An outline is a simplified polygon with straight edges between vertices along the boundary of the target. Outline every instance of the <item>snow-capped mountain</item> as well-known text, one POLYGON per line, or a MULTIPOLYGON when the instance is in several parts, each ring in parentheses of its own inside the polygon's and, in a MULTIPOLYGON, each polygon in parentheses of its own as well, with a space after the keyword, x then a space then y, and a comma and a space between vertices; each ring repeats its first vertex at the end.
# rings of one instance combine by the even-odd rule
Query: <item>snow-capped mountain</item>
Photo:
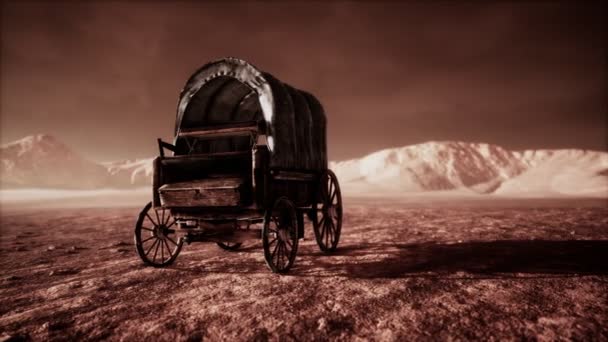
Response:
POLYGON ((608 196, 608 153, 604 152, 568 149, 564 150, 544 150, 510 151, 494 145, 475 143, 451 142, 428 142, 421 144, 382 150, 359 159, 330 163, 330 167, 335 171, 346 194, 397 194, 445 190, 475 193, 492 193, 508 195, 532 195, 545 196, 561 195, 608 196))
POLYGON ((145 159, 125 160, 102 163, 112 178, 115 185, 120 187, 131 186, 143 186, 150 185, 153 172, 153 158, 147 158, 145 159))
POLYGON ((549 194, 579 195, 608 197, 608 153, 604 152, 579 150, 530 150, 522 152, 516 152, 516 157, 528 166, 527 170, 516 177, 506 180, 496 189, 495 193, 507 195, 516 194, 522 195, 549 194))
MULTIPOLYGON (((577 150, 573 149, 512 151, 491 144, 455 142, 429 142, 420 144, 382 150, 357 159, 330 163, 330 167, 337 174, 344 195, 402 195, 443 191, 474 194, 523 195, 546 197, 563 195, 608 197, 608 152, 577 150)), ((1 146, 1 188, 40 187, 51 188, 131 188, 151 185, 153 158, 110 162, 99 164, 86 160, 50 135, 35 135, 1 146)))
POLYGON ((11 143, 6 144, 0 147, 0 157, 1 161, 0 172, 0 187, 5 188, 35 187, 54 188, 94 188, 105 187, 111 184, 106 168, 81 156, 52 136, 44 134, 40 134, 26 137, 11 143))

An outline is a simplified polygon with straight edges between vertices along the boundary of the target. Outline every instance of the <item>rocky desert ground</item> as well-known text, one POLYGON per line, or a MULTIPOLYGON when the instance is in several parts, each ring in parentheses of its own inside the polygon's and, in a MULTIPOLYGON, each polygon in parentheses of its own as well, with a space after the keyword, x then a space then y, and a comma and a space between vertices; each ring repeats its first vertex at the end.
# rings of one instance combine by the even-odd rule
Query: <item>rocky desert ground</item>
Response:
POLYGON ((331 255, 323 255, 317 247, 309 224, 294 267, 288 275, 274 275, 265 267, 260 241, 249 241, 238 252, 227 252, 210 243, 185 246, 175 264, 162 270, 144 266, 137 256, 131 239, 139 207, 106 208, 2 209, 1 223, 0 340, 167 340, 176 341, 225 340, 376 340, 380 341, 537 339, 542 340, 608 340, 608 202, 604 200, 433 202, 422 203, 381 200, 347 200, 340 250, 331 255))

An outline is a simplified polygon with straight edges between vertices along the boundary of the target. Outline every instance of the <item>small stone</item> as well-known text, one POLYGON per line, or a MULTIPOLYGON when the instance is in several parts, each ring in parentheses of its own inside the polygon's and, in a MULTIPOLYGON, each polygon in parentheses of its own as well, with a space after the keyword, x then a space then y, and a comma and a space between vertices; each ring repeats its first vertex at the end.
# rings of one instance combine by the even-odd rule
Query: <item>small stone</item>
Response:
POLYGON ((49 276, 51 276, 55 275, 55 271, 51 271, 50 273, 49 271, 49 276))
POLYGON ((325 330, 326 326, 327 328, 327 323, 326 319, 322 317, 317 321, 318 325, 318 330, 325 330))
POLYGON ((50 326, 49 322, 47 322, 42 325, 42 329, 47 330, 48 330, 50 326))
POLYGON ((49 245, 51 246, 48 246, 47 251, 52 251, 56 249, 57 248, 53 245, 49 245))

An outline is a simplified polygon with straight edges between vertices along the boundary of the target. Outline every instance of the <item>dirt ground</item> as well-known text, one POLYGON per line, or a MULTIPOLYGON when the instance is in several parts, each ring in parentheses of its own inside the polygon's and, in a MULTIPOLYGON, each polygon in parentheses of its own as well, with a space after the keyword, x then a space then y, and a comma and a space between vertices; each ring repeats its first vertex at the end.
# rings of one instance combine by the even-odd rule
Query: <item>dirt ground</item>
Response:
POLYGON ((293 270, 287 275, 274 275, 265 267, 260 241, 248 241, 239 252, 225 252, 212 243, 186 245, 174 265, 164 269, 146 268, 138 258, 132 243, 132 232, 139 208, 25 210, 3 210, 1 220, 0 339, 67 340, 142 340, 146 337, 161 340, 378 340, 382 341, 433 340, 565 339, 570 340, 608 340, 608 207, 605 202, 530 202, 462 203, 423 205, 376 200, 372 202, 347 200, 341 243, 338 252, 330 256, 319 253, 309 224, 293 270))

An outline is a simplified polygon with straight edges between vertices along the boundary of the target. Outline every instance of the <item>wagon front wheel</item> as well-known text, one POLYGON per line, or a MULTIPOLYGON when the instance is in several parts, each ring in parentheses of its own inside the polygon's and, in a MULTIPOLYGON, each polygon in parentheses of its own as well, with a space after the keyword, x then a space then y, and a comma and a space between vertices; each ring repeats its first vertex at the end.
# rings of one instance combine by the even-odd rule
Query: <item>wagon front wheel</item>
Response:
POLYGON ((334 251, 337 247, 340 237, 341 231, 343 210, 341 193, 338 181, 336 176, 330 169, 322 174, 320 179, 317 196, 313 209, 313 226, 316 240, 320 250, 327 253, 334 251))
POLYGON ((262 240, 264 252, 264 257, 267 265, 274 273, 286 273, 292 266, 296 257, 298 245, 298 232, 297 215, 296 210, 292 202, 283 197, 278 199, 275 203, 272 209, 266 212, 262 232, 262 240))
POLYGON ((173 263, 180 252, 184 241, 176 235, 176 221, 171 215, 169 210, 164 208, 156 209, 152 209, 152 203, 148 203, 143 209, 140 214, 135 228, 134 237, 137 253, 145 264, 155 267, 162 267, 167 266, 173 263))

